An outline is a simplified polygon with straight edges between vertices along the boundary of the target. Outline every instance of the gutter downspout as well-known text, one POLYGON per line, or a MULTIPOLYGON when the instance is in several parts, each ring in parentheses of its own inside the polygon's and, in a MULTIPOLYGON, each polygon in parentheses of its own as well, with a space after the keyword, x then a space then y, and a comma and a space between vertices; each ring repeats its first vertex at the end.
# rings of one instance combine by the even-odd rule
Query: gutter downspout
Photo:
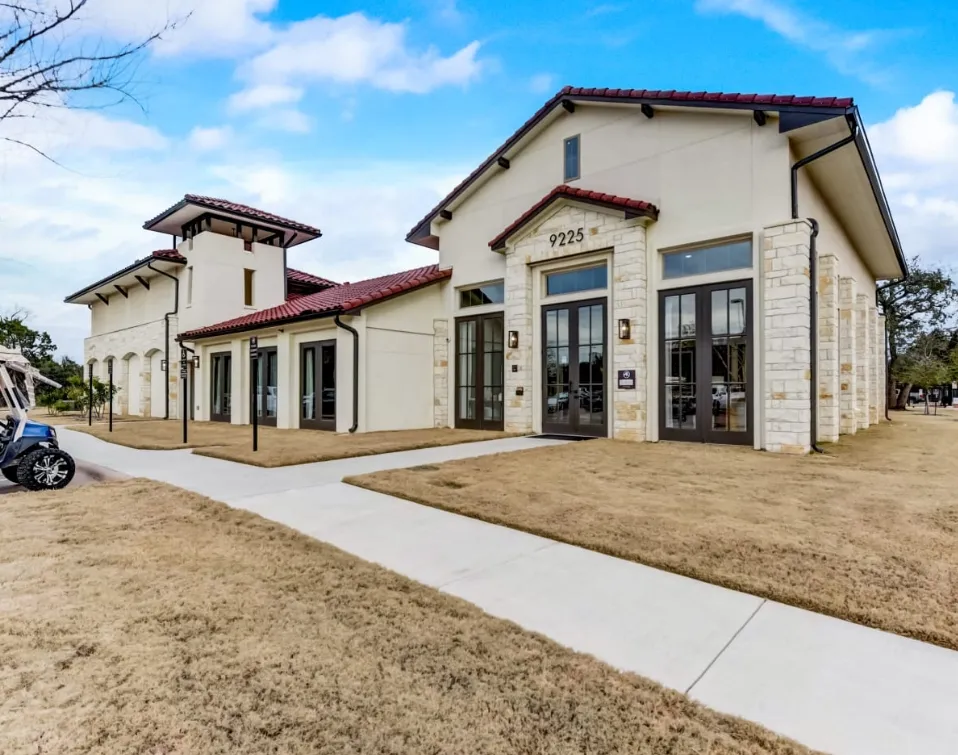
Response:
POLYGON ((358 427, 359 401, 359 335, 357 330, 341 321, 339 312, 334 316, 334 322, 338 327, 346 330, 352 334, 353 338, 352 402, 352 424, 348 432, 355 433, 358 427))
MULTIPOLYGON (((819 222, 813 218, 807 218, 812 227, 809 252, 810 298, 810 414, 811 449, 818 453, 825 453, 817 444, 818 422, 818 307, 817 294, 818 290, 817 269, 817 238, 819 234, 819 222)), ((791 219, 799 219, 798 196, 798 171, 810 163, 823 157, 855 141, 858 135, 859 128, 857 122, 847 116, 846 120, 851 130, 850 135, 818 151, 795 162, 791 168, 791 219)))
POLYGON ((169 320, 170 316, 178 314, 179 302, 179 278, 166 272, 153 267, 152 261, 147 263, 147 268, 157 273, 165 276, 174 281, 174 290, 175 294, 174 305, 174 309, 164 315, 165 327, 165 355, 167 370, 165 381, 166 385, 165 394, 165 410, 164 419, 169 419, 169 382, 170 358, 170 325, 169 320))

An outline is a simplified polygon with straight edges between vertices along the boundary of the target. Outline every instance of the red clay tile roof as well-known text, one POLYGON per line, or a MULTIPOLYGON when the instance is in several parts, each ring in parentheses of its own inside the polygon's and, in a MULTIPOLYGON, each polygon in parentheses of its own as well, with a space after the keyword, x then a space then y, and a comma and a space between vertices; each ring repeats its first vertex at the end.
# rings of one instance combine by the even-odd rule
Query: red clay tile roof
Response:
POLYGON ((150 255, 154 258, 182 264, 186 263, 187 259, 178 253, 178 251, 170 249, 163 250, 156 250, 150 255))
POLYGON ((507 239, 530 221, 554 201, 563 198, 571 199, 581 202, 625 210, 630 217, 644 216, 656 220, 659 212, 656 206, 647 202, 560 184, 489 242, 489 246, 494 250, 503 248, 507 239))
POLYGON ((413 236, 437 214, 440 209, 464 190, 493 164, 563 100, 588 99, 595 101, 629 102, 654 104, 720 107, 724 106, 737 108, 774 110, 779 109, 819 109, 830 108, 836 110, 855 107, 853 98, 818 97, 787 95, 727 93, 719 92, 629 89, 587 88, 566 86, 554 95, 476 169, 471 173, 409 231, 405 240, 415 243, 413 236))
POLYGON ((186 194, 182 200, 153 218, 145 222, 143 228, 149 229, 165 217, 186 205, 193 204, 209 209, 219 210, 236 215, 266 222, 317 237, 322 235, 320 229, 242 204, 223 199, 191 194, 186 194))
POLYGON ((298 283, 316 286, 328 287, 338 285, 336 282, 298 270, 291 268, 287 268, 287 278, 290 283, 298 283))
POLYGON ((179 341, 189 341, 226 333, 256 329, 296 319, 346 312, 449 278, 452 273, 451 269, 439 269, 437 265, 424 267, 353 283, 343 283, 313 294, 291 298, 281 305, 180 334, 179 341))

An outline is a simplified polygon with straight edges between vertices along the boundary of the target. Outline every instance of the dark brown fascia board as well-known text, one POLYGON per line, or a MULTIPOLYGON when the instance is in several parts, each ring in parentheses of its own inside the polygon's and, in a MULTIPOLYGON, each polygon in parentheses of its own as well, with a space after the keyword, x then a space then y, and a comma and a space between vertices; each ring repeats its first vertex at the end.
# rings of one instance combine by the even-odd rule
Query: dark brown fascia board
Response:
POLYGON ((561 195, 557 195, 553 200, 542 206, 538 212, 528 218, 518 226, 505 238, 491 249, 497 252, 506 247, 506 239, 510 238, 527 226, 535 219, 558 201, 563 201, 593 205, 616 211, 623 212, 625 219, 630 219, 641 217, 658 220, 658 210, 625 207, 600 200, 586 197, 573 197, 561 195))
POLYGON ((64 300, 65 303, 72 303, 72 300, 90 293, 96 289, 109 284, 114 280, 129 274, 153 261, 162 262, 175 265, 183 265, 187 263, 183 262, 161 258, 156 258, 151 255, 136 261, 127 267, 115 272, 92 284, 68 296, 64 300))
MULTIPOLYGON (((173 214, 186 207, 192 205, 217 213, 229 212, 237 217, 250 221, 250 225, 257 223, 269 223, 271 222, 245 213, 228 210, 212 204, 199 201, 188 201, 184 198, 159 215, 144 223, 142 227, 147 230, 151 230, 158 224, 173 214)), ((280 223, 271 223, 274 227, 278 227, 298 232, 315 239, 323 237, 320 229, 313 229, 319 232, 315 235, 310 231, 303 230, 307 227, 297 222, 297 227, 280 223)), ((220 216, 225 220, 235 222, 235 218, 220 216)), ((258 227, 272 232, 276 229, 263 226, 258 227)))
POLYGON ((476 170, 471 180, 458 187, 431 210, 428 214, 406 237, 407 242, 438 250, 438 240, 432 241, 430 230, 431 221, 442 207, 453 201, 470 187, 483 174, 531 131, 556 108, 566 101, 579 102, 617 103, 640 106, 645 105, 678 108, 694 108, 736 110, 759 110, 782 113, 787 112, 816 114, 825 118, 844 116, 851 110, 857 111, 857 107, 828 107, 759 103, 746 103, 709 100, 693 101, 679 101, 662 98, 634 98, 611 97, 599 95, 584 95, 558 94, 542 108, 538 116, 528 121, 476 170))

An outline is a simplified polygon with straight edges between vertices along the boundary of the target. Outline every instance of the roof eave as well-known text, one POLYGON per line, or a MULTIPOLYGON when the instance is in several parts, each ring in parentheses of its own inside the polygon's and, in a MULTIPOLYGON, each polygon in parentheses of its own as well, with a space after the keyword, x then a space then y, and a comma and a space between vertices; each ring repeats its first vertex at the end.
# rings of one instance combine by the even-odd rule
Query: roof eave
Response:
POLYGON ((579 95, 560 92, 544 105, 536 116, 529 120, 483 163, 472 179, 458 187, 431 210, 428 215, 407 234, 405 241, 438 250, 439 240, 430 234, 430 225, 444 205, 453 201, 472 186, 491 167, 497 164, 500 157, 505 157, 512 148, 558 107, 564 102, 579 102, 614 103, 639 106, 643 104, 683 108, 696 108, 777 112, 812 113, 835 116, 843 116, 850 110, 846 106, 830 107, 760 102, 749 103, 715 100, 680 101, 662 98, 637 97, 627 98, 596 95, 579 95), (428 239, 430 243, 423 243, 428 239))
POLYGON ((343 313, 341 307, 333 310, 326 310, 322 312, 308 312, 281 319, 274 320, 266 323, 252 323, 224 329, 213 333, 194 335, 188 332, 180 334, 175 338, 179 342, 194 342, 208 340, 241 333, 273 328, 310 320, 317 320, 343 313))
POLYGON ((142 268, 147 268, 150 263, 165 263, 171 265, 183 265, 187 262, 160 258, 150 256, 141 259, 101 280, 94 283, 68 296, 64 299, 64 303, 86 303, 75 301, 80 297, 93 293, 100 288, 112 284, 113 282, 142 268))

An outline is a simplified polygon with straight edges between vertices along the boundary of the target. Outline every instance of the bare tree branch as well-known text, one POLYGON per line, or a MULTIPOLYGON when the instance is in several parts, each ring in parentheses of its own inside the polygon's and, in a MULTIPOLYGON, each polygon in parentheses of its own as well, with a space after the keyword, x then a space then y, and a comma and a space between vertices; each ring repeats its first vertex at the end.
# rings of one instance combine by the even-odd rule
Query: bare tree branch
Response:
MULTIPOLYGON (((103 39, 92 39, 79 11, 98 0, 69 0, 47 7, 36 0, 1 0, 0 5, 0 123, 12 118, 35 117, 36 110, 49 108, 100 109, 131 101, 143 110, 143 105, 134 93, 134 72, 146 49, 188 18, 168 20, 162 28, 135 42, 114 45, 103 39)), ((26 147, 58 165, 57 161, 22 138, 2 137, 6 141, 26 147)))

